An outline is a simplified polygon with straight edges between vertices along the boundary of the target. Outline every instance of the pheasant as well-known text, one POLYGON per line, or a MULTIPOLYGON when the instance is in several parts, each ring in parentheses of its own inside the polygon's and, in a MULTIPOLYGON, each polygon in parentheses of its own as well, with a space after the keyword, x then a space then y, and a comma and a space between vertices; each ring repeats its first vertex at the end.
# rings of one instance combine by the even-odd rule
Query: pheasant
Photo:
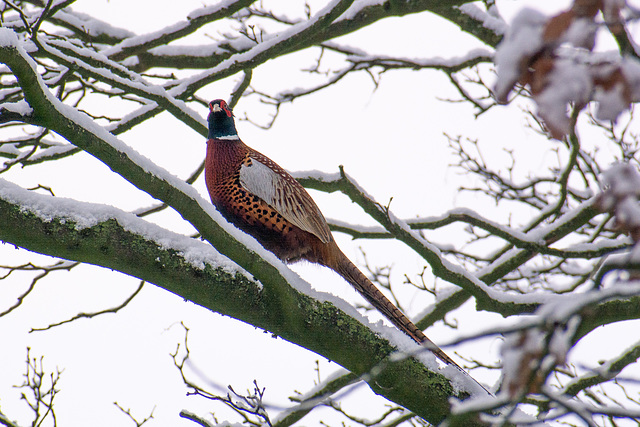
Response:
POLYGON ((307 191, 288 173, 269 158, 243 143, 237 134, 232 110, 224 100, 217 99, 210 102, 208 121, 209 129, 205 165, 205 180, 212 202, 227 220, 256 239, 267 249, 287 263, 304 260, 323 265, 335 271, 354 287, 363 297, 386 317, 399 329, 434 353, 443 362, 457 366, 454 361, 432 342, 390 301, 376 287, 343 253, 337 245, 323 215, 307 191))

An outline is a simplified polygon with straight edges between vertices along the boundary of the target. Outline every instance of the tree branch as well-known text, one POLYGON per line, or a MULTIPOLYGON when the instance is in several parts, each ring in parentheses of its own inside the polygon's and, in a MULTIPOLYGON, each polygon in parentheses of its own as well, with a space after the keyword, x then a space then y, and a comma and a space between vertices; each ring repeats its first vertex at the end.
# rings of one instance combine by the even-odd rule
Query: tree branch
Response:
MULTIPOLYGON (((181 250, 179 245, 175 247, 160 246, 157 242, 133 230, 149 228, 150 224, 142 225, 144 220, 114 209, 110 218, 90 226, 84 226, 75 221, 79 214, 72 209, 65 214, 62 206, 55 207, 60 216, 47 212, 46 219, 39 218, 37 209, 14 201, 29 196, 38 207, 57 202, 55 197, 34 194, 14 188, 5 181, 0 186, 0 212, 4 223, 0 230, 0 239, 36 252, 110 268, 152 283, 206 308, 262 328, 335 361, 358 376, 365 376, 374 391, 403 406, 435 424, 443 420, 449 411, 449 396, 465 397, 456 392, 446 378, 430 371, 421 363, 409 357, 400 361, 384 362, 396 350, 391 344, 330 303, 317 301, 293 289, 287 282, 270 280, 262 283, 262 287, 242 274, 233 274, 218 266, 207 263, 197 268, 181 250)), ((105 208, 78 202, 79 212, 91 212, 105 208)))

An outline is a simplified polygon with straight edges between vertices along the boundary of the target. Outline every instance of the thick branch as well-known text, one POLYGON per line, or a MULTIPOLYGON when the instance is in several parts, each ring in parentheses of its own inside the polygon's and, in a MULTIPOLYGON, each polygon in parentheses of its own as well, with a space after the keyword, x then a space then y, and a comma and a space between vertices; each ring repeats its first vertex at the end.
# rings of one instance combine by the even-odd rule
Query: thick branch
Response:
MULTIPOLYGON (((22 205, 3 198, 5 192, 0 191, 0 212, 3 222, 0 232, 0 239, 33 251, 110 268, 155 284, 199 305, 265 329, 337 362, 358 376, 368 375, 369 383, 374 391, 408 408, 435 424, 439 422, 447 415, 449 408, 448 398, 455 395, 452 387, 444 377, 430 371, 421 363, 411 358, 392 363, 383 361, 396 349, 365 326, 329 303, 315 300, 295 290, 283 281, 276 283, 272 280, 264 287, 240 274, 231 274, 222 268, 208 264, 201 268, 196 267, 175 249, 164 247, 120 224, 121 219, 109 219, 83 229, 65 216, 44 220, 22 205), (369 375, 375 366, 375 375, 369 375)), ((47 203, 55 203, 55 198, 48 196, 36 196, 47 199, 47 203)), ((91 205, 83 203, 82 211, 90 211, 91 205)), ((7 199, 16 199, 14 191, 7 199)), ((125 221, 135 221, 133 216, 125 221)), ((11 185, 5 182, 5 188, 11 185)))
MULTIPOLYGON (((514 249, 480 272, 475 276, 452 265, 445 260, 437 249, 411 231, 408 225, 398 220, 385 208, 374 201, 347 176, 341 167, 339 177, 335 179, 300 178, 300 180, 306 187, 328 192, 340 191, 346 195, 396 238, 406 244, 430 264, 434 275, 461 287, 464 294, 458 292, 451 297, 456 302, 448 301, 442 306, 448 311, 463 303, 471 296, 475 297, 479 308, 506 315, 532 312, 539 307, 540 302, 530 299, 526 301, 499 301, 492 297, 485 285, 493 283, 529 260, 537 254, 532 249, 514 249)), ((539 233, 539 240, 549 245, 559 240, 593 218, 597 213, 589 202, 560 219, 551 227, 539 233)), ((446 310, 437 310, 432 313, 442 314, 446 310)))
MULTIPOLYGON (((610 240, 591 244, 578 244, 575 248, 571 246, 564 248, 553 248, 543 240, 539 241, 530 237, 525 233, 504 226, 481 216, 475 212, 468 209, 456 209, 439 217, 427 218, 408 219, 403 221, 413 230, 433 230, 459 222, 477 227, 489 233, 493 236, 499 237, 510 243, 516 248, 525 249, 541 254, 554 256, 564 259, 576 258, 585 259, 598 258, 612 252, 630 247, 631 243, 629 239, 610 240)), ((382 228, 374 228, 364 229, 353 227, 341 222, 329 221, 330 229, 350 235, 355 239, 392 239, 396 236, 382 228)))
POLYGON ((430 264, 434 275, 459 286, 472 295, 488 309, 504 314, 513 314, 513 312, 531 312, 537 307, 536 303, 499 302, 489 295, 485 286, 475 277, 462 269, 452 265, 444 259, 438 249, 411 231, 406 224, 400 223, 388 210, 372 200, 347 176, 341 166, 339 179, 331 181, 312 179, 301 180, 307 187, 325 191, 340 191, 349 197, 352 201, 356 203, 369 215, 381 224, 384 228, 426 260, 430 264))
MULTIPOLYGON (((548 228, 540 234, 540 238, 546 241, 549 245, 563 238, 587 223, 598 214, 589 201, 558 219, 553 227, 548 228)), ((536 251, 515 248, 510 250, 480 272, 480 279, 485 283, 490 284, 494 283, 512 271, 523 265, 537 255, 536 251)), ((437 303, 430 313, 418 322, 421 328, 425 328, 442 319, 446 313, 464 304, 471 296, 463 288, 437 303)))
POLYGON ((597 368, 591 373, 577 379, 566 385, 564 388, 563 394, 571 396, 575 396, 580 392, 593 386, 613 379, 627 366, 636 362, 640 357, 640 345, 637 344, 603 366, 597 368))
MULTIPOLYGON (((482 22, 461 11, 458 7, 471 2, 464 0, 447 1, 421 0, 404 1, 388 0, 384 2, 371 4, 355 2, 346 14, 325 27, 315 34, 307 36, 299 43, 284 53, 301 50, 354 32, 360 29, 367 27, 384 18, 397 17, 424 12, 430 12, 461 27, 465 31, 489 46, 496 47, 503 36, 484 26, 482 22)), ((231 48, 225 49, 224 43, 220 43, 218 50, 227 50, 229 54, 205 55, 200 56, 171 52, 158 52, 151 50, 139 54, 140 62, 135 68, 138 72, 154 67, 189 68, 209 69, 217 66, 234 52, 231 48)))
POLYGON ((152 35, 135 36, 128 39, 124 39, 123 42, 109 49, 108 55, 113 59, 117 61, 122 60, 128 57, 148 50, 154 47, 167 44, 175 40, 186 36, 194 32, 204 25, 224 18, 232 15, 241 9, 248 6, 256 0, 238 0, 230 4, 225 4, 197 10, 189 14, 188 20, 177 24, 172 25, 166 29, 160 30, 152 35))

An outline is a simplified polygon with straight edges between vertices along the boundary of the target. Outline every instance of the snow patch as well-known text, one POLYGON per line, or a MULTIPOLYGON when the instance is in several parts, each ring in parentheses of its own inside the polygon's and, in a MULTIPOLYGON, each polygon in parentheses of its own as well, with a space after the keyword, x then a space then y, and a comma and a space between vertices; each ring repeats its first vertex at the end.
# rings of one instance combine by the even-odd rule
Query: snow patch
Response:
POLYGON ((468 16, 482 23, 483 27, 493 31, 498 35, 502 35, 506 33, 509 27, 506 23, 497 13, 495 6, 492 6, 488 11, 484 11, 479 7, 472 3, 467 3, 458 7, 459 10, 468 16))
POLYGON ((522 73, 522 69, 530 57, 541 49, 543 42, 542 36, 547 19, 545 15, 531 8, 523 8, 515 17, 503 40, 498 46, 495 56, 495 63, 497 67, 497 80, 495 90, 498 100, 505 100, 510 90, 519 79, 522 73))
POLYGON ((19 44, 17 33, 10 29, 5 27, 0 27, 0 46, 10 46, 17 47, 19 44))
POLYGON ((61 145, 56 145, 43 149, 39 150, 34 154, 28 157, 30 161, 35 161, 50 157, 62 155, 77 148, 77 147, 71 144, 59 144, 61 145))
POLYGON ((56 220, 67 222, 72 222, 77 230, 89 228, 113 218, 126 230, 154 242, 161 248, 174 250, 183 256, 186 261, 196 268, 203 269, 207 264, 215 268, 221 268, 232 274, 240 273, 248 277, 252 276, 215 250, 210 244, 165 229, 112 206, 100 204, 81 202, 71 199, 39 194, 33 191, 26 190, 4 179, 0 179, 0 198, 10 203, 20 205, 21 211, 32 213, 45 222, 56 220))
POLYGON ((10 111, 24 116, 30 115, 33 111, 30 105, 24 100, 19 100, 21 101, 14 102, 0 103, 0 110, 10 111))
POLYGON ((308 171, 303 171, 291 172, 290 175, 297 179, 313 179, 324 182, 333 182, 338 181, 342 178, 339 173, 328 173, 317 170, 310 170, 308 171))
POLYGON ((540 93, 534 96, 538 107, 538 112, 540 116, 551 129, 557 130, 563 134, 569 133, 571 125, 570 119, 567 115, 567 104, 574 103, 581 105, 586 104, 589 100, 589 96, 593 88, 589 67, 584 64, 572 59, 558 59, 554 62, 554 66, 547 76, 547 85, 540 93))
POLYGON ((63 10, 59 10, 54 16, 54 18, 59 19, 77 28, 81 29, 91 36, 107 35, 113 38, 120 39, 134 36, 134 33, 126 29, 115 27, 108 23, 99 20, 89 15, 71 10, 70 8, 64 8, 63 10))

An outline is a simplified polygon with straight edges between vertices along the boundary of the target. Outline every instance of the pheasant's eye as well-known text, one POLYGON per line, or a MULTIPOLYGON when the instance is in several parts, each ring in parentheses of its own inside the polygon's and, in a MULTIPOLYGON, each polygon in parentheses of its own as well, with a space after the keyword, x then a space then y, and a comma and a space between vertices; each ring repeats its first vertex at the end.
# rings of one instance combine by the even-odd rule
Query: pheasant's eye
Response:
POLYGON ((231 110, 228 106, 228 104, 224 101, 220 101, 220 106, 226 113, 228 117, 232 117, 233 115, 231 110))

